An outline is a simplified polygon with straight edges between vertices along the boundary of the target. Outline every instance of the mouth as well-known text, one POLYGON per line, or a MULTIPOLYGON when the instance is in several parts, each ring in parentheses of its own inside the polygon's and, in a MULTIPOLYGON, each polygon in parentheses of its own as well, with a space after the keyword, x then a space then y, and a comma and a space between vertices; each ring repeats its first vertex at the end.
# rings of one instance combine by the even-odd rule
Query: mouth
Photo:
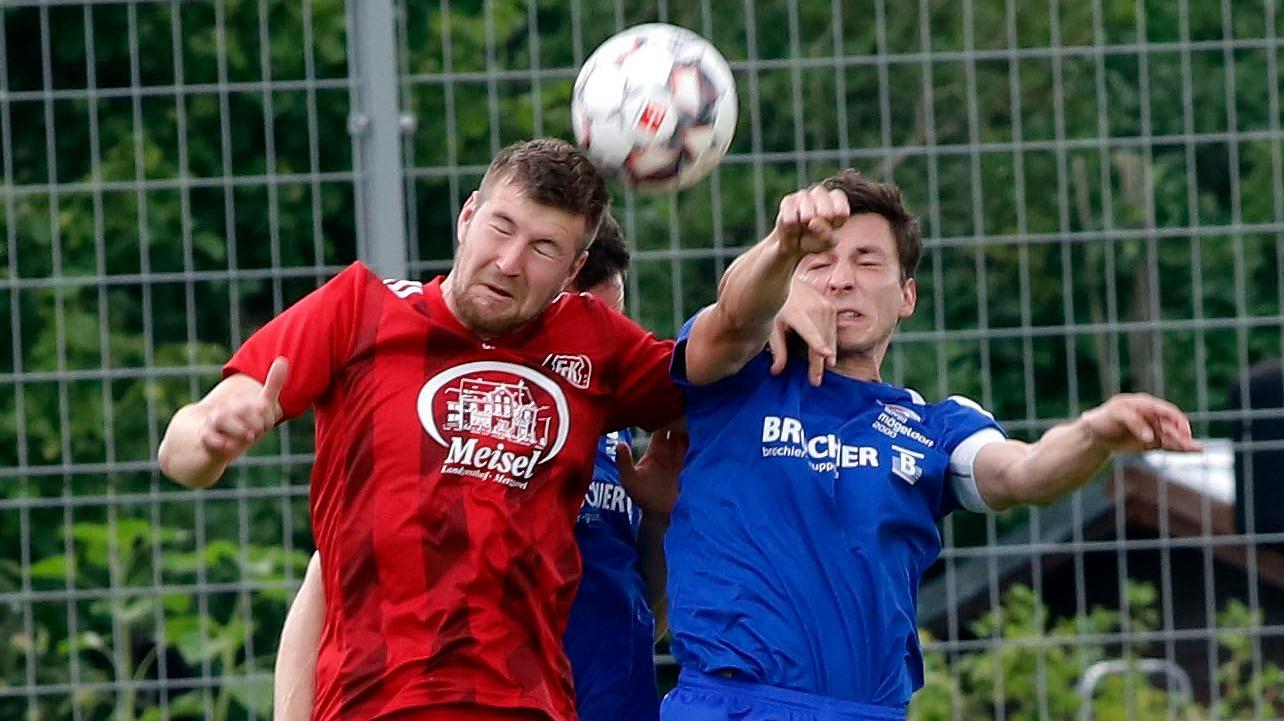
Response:
POLYGON ((510 300, 514 297, 511 292, 500 286, 490 283, 482 282, 477 284, 488 294, 499 300, 510 300))
POLYGON ((839 310, 837 313, 837 321, 839 325, 852 324, 856 323, 863 319, 865 315, 858 311, 849 309, 847 310, 839 310))

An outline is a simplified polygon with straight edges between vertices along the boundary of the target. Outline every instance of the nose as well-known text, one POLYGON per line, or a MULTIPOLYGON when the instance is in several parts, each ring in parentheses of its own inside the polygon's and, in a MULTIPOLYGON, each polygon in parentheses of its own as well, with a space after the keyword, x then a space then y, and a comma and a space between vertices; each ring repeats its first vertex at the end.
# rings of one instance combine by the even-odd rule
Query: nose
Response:
POLYGON ((828 288, 832 291, 849 291, 855 286, 855 273, 850 263, 839 261, 832 268, 827 283, 828 288))
POLYGON ((503 244, 495 258, 495 265, 498 271, 507 276, 515 276, 519 274, 523 256, 525 252, 525 244, 515 239, 503 244))

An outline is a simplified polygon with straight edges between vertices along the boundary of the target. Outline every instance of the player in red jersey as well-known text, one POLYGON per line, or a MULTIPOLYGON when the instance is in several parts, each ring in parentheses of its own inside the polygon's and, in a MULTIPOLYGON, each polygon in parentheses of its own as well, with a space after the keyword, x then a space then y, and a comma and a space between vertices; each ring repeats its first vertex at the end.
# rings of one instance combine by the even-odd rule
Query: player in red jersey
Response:
POLYGON ((579 150, 559 140, 535 140, 501 150, 461 211, 457 230, 458 250, 449 276, 427 283, 380 280, 358 262, 251 335, 226 366, 225 379, 200 401, 180 409, 171 422, 159 453, 164 473, 190 487, 206 487, 275 423, 316 408, 316 452, 311 498, 313 524, 327 600, 316 678, 315 719, 426 721, 440 719, 574 719, 571 673, 560 643, 581 567, 572 530, 591 472, 598 437, 606 430, 632 426, 653 429, 681 414, 681 395, 667 376, 672 347, 587 295, 559 292, 579 268, 609 198, 601 177, 579 150))

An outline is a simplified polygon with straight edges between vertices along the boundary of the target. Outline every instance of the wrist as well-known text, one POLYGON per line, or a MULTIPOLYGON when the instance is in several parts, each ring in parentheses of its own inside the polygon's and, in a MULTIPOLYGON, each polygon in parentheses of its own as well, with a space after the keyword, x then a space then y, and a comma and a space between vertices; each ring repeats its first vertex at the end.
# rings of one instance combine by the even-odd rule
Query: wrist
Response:
POLYGON ((787 268, 790 274, 806 254, 802 252, 796 242, 790 242, 780 234, 778 230, 773 229, 765 239, 766 243, 765 255, 768 262, 787 268))
POLYGON ((648 528, 656 531, 662 533, 667 530, 670 524, 671 513, 662 511, 643 509, 641 523, 648 528))

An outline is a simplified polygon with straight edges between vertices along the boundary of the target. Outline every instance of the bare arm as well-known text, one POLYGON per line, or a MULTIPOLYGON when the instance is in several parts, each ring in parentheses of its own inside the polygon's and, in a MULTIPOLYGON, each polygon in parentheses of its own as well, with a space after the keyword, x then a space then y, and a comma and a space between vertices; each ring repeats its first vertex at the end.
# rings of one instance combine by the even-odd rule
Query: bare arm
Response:
POLYGON ((681 422, 657 430, 652 434, 650 444, 641 460, 634 466, 631 449, 625 443, 617 446, 617 466, 620 472, 620 481, 633 500, 643 512, 638 541, 640 571, 646 584, 648 602, 655 618, 655 637, 662 635, 667 625, 667 565, 663 547, 663 537, 669 525, 669 517, 678 497, 678 480, 684 461, 689 442, 681 422))
POLYGON ((190 488, 208 488, 219 479, 229 464, 239 457, 256 441, 270 431, 283 414, 278 400, 288 374, 288 366, 284 358, 277 358, 271 365, 264 385, 246 374, 237 374, 224 379, 201 400, 183 407, 171 418, 158 452, 158 462, 163 473, 177 482, 190 488))
POLYGON ((304 580, 287 614, 283 627, 274 671, 274 718, 278 721, 308 721, 312 718, 315 695, 315 672, 326 605, 323 585, 320 575, 319 554, 314 553, 309 563, 304 580))
POLYGON ((799 261, 805 254, 827 250, 833 246, 833 230, 846 220, 850 211, 843 192, 814 187, 796 192, 782 199, 775 226, 770 234, 733 263, 720 282, 717 302, 698 317, 690 332, 685 351, 686 378, 695 385, 711 384, 736 373, 764 347, 772 330, 774 319, 789 295, 791 277, 799 261))
POLYGON ((1120 394, 1074 420, 1052 428, 1033 444, 1012 440, 990 444, 980 449, 974 462, 973 473, 982 498, 991 509, 1002 510, 1021 504, 1045 504, 1081 486, 1092 478, 1114 452, 1134 452, 1161 448, 1176 451, 1199 451, 1202 447, 1193 440, 1189 421, 1177 407, 1166 401, 1143 394, 1120 394))
POLYGON ((667 563, 663 545, 663 539, 669 525, 669 514, 644 512, 639 531, 639 561, 642 576, 646 585, 647 600, 655 620, 654 636, 657 641, 667 631, 667 563))

